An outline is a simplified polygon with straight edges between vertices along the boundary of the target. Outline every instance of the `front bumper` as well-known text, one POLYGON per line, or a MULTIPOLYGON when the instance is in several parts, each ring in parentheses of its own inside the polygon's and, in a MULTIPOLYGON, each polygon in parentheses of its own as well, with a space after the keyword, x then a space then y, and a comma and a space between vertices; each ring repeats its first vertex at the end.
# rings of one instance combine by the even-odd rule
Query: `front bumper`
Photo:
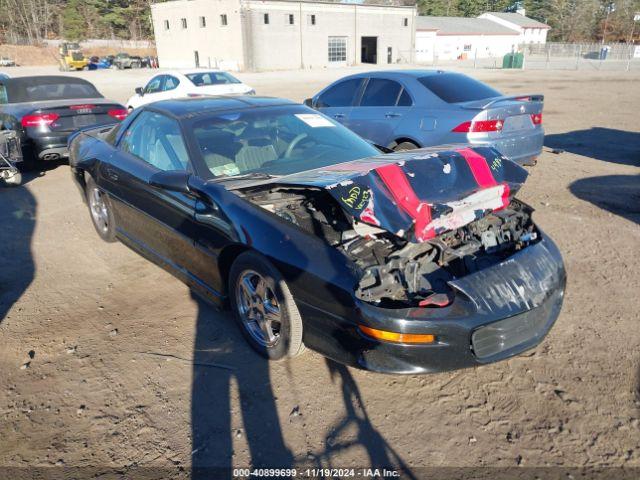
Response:
POLYGON ((446 308, 416 308, 393 310, 381 308, 362 302, 358 306, 358 322, 375 329, 404 333, 431 334, 437 336, 434 344, 401 344, 379 341, 361 335, 353 364, 365 369, 389 373, 432 373, 481 365, 512 357, 539 344, 555 323, 561 309, 566 281, 566 274, 561 255, 555 244, 541 232, 542 239, 498 264, 449 283, 456 293, 455 300, 446 308))

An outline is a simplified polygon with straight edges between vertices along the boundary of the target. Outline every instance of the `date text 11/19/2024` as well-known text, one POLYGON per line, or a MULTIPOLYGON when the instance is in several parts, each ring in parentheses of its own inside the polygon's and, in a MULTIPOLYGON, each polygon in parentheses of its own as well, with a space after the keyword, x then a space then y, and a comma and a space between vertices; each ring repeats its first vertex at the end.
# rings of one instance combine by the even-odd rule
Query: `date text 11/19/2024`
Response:
POLYGON ((254 477, 265 478, 271 477, 276 478, 290 478, 294 477, 307 478, 371 478, 375 479, 388 478, 400 478, 400 471, 386 468, 306 468, 302 469, 290 468, 269 468, 245 469, 239 468, 233 470, 233 479, 249 479, 254 477))

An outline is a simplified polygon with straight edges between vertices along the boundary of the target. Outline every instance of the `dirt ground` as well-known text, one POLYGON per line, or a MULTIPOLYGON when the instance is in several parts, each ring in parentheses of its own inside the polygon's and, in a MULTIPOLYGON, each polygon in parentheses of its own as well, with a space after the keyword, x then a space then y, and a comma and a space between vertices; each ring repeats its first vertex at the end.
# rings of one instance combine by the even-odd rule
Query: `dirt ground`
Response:
MULTIPOLYGON (((45 170, 17 189, 0 188, 0 326, 0 465, 16 467, 39 466, 95 467, 98 472, 127 472, 146 466, 159 478, 188 476, 190 466, 237 467, 261 466, 395 467, 416 478, 426 475, 425 467, 470 467, 466 474, 483 471, 478 467, 516 467, 509 478, 528 467, 640 467, 640 125, 640 73, 479 71, 468 72, 508 93, 545 93, 546 147, 519 197, 536 208, 535 220, 557 242, 565 258, 569 279, 564 308, 553 330, 537 349, 510 360, 479 368, 425 376, 388 376, 342 367, 312 352, 290 361, 267 364, 246 345, 228 313, 219 313, 193 297, 182 283, 120 244, 101 243, 65 165, 45 170)), ((238 75, 260 93, 302 100, 354 68, 311 72, 278 72, 238 75)), ((148 71, 78 73, 94 82, 105 95, 123 102, 147 78, 148 71)), ((55 68, 8 69, 9 74, 54 73, 55 68)))

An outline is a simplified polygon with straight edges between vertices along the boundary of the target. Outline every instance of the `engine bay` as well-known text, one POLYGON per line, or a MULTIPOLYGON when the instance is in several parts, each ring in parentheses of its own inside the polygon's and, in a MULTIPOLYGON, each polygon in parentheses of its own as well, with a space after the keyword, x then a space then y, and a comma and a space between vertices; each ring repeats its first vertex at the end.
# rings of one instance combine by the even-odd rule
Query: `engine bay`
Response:
POLYGON ((322 189, 286 187, 245 193, 247 200, 314 235, 343 252, 355 265, 361 277, 354 290, 357 298, 384 308, 443 307, 452 302, 453 294, 448 282, 498 263, 517 251, 538 240, 539 235, 531 219, 533 209, 515 198, 505 208, 491 212, 459 228, 447 231, 426 241, 418 243, 410 242, 382 229, 359 221, 347 214, 333 198, 322 189))

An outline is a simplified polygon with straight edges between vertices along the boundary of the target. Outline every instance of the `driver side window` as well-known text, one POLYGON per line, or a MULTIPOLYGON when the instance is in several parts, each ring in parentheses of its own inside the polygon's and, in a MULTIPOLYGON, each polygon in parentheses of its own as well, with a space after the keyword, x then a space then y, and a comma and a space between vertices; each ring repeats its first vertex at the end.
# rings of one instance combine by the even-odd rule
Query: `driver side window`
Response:
POLYGON ((149 82, 145 88, 144 91, 145 94, 149 94, 156 93, 161 91, 163 87, 165 76, 161 75, 153 78, 149 82))
POLYGON ((188 155, 179 125, 177 121, 159 113, 144 111, 139 114, 122 137, 119 146, 123 151, 135 156, 160 170, 190 170, 188 155))
POLYGON ((343 81, 335 85, 320 95, 317 101, 316 106, 321 108, 340 107, 352 106, 354 98, 362 82, 362 78, 356 78, 343 81))

